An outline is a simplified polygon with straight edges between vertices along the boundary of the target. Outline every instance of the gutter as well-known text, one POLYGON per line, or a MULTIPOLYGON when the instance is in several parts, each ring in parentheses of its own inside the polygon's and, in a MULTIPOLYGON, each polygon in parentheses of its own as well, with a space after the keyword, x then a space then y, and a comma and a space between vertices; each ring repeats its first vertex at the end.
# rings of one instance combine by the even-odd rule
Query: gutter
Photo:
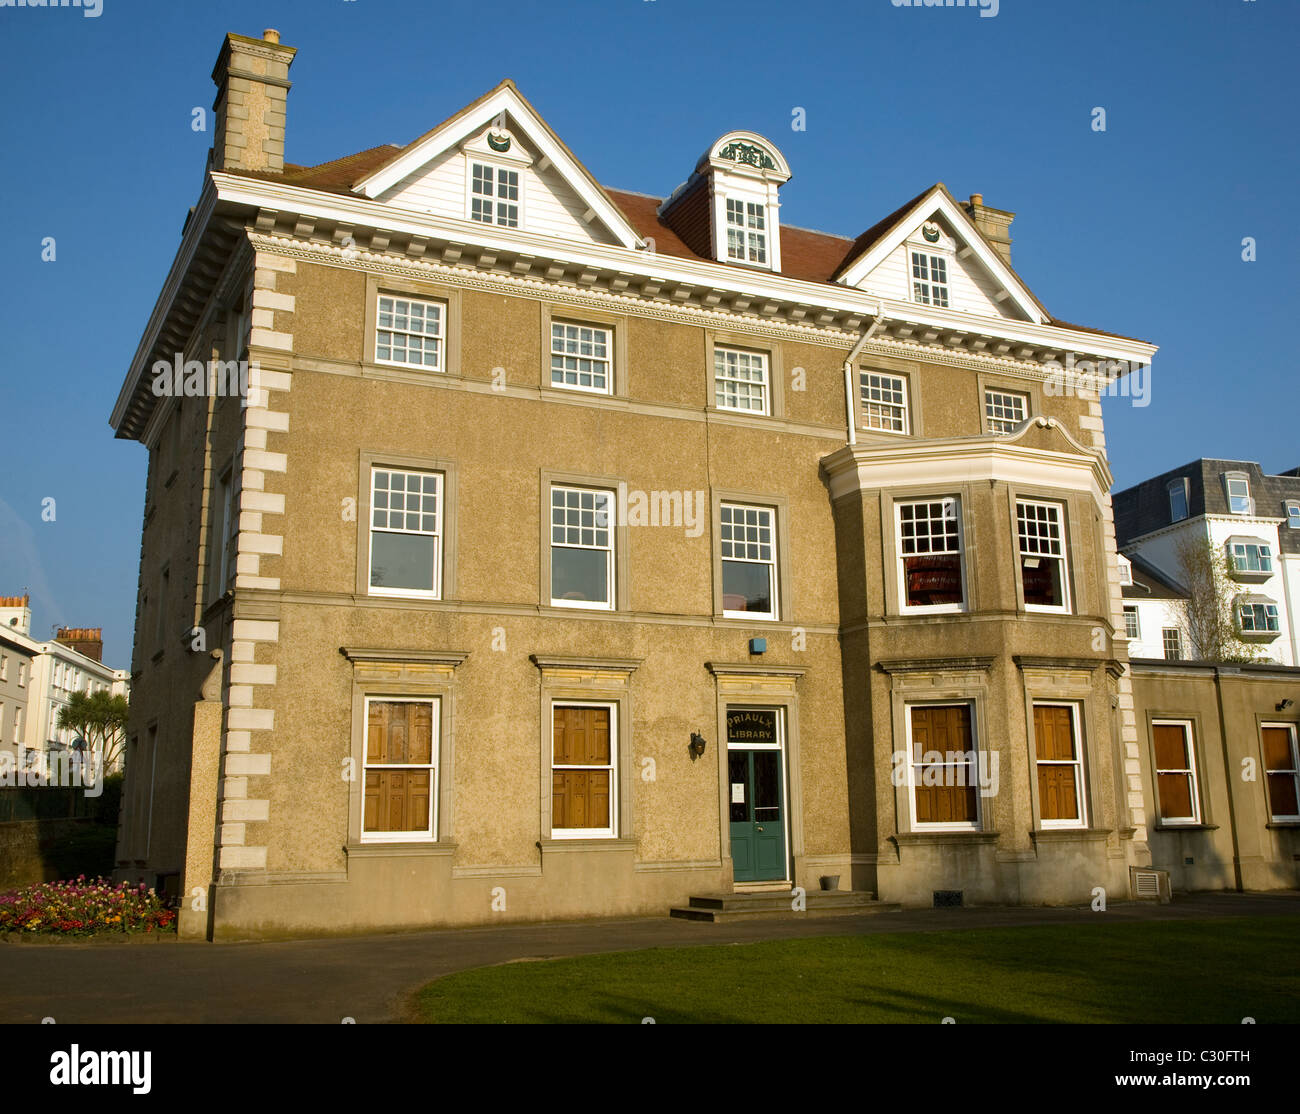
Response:
POLYGON ((883 304, 878 301, 875 314, 871 323, 863 333, 847 356, 844 364, 847 428, 847 445, 856 445, 856 400, 853 380, 854 376, 854 364, 859 354, 884 320, 883 304))

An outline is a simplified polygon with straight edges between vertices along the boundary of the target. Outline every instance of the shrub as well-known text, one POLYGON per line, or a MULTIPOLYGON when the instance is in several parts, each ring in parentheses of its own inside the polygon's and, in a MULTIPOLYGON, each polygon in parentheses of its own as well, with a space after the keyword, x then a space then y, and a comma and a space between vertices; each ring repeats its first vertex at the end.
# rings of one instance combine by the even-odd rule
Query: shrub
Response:
POLYGON ((36 884, 0 896, 0 932, 41 933, 70 936, 86 936, 104 933, 146 933, 175 930, 176 911, 152 889, 123 883, 116 885, 104 878, 89 880, 83 874, 75 880, 36 884))

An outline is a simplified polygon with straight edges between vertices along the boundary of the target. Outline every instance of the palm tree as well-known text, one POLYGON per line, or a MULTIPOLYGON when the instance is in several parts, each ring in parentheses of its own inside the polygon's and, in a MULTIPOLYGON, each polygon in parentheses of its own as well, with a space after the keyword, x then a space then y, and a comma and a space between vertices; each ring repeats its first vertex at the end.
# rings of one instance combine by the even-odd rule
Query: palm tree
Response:
POLYGON ((73 731, 85 740, 93 756, 96 752, 102 756, 104 771, 112 770, 119 760, 125 739, 129 707, 126 697, 101 690, 94 693, 73 692, 58 714, 56 727, 73 731))

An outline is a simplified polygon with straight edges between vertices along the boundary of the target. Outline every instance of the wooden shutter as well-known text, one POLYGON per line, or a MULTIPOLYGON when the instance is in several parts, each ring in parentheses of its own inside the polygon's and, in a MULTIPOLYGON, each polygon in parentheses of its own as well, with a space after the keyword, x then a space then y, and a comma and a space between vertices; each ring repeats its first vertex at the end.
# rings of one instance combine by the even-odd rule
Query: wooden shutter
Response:
POLYGON ((365 773, 363 813, 363 830, 370 832, 427 832, 430 828, 433 770, 429 768, 433 763, 433 703, 425 702, 379 701, 370 702, 367 728, 366 763, 380 766, 411 766, 411 769, 367 769, 365 773))
MULTIPOLYGON (((911 708, 913 762, 921 764, 927 751, 936 751, 945 756, 950 752, 967 752, 972 750, 972 730, 969 704, 950 706, 920 706, 911 708)), ((913 769, 917 823, 976 823, 978 815, 977 787, 977 771, 973 765, 965 769, 965 785, 926 785, 922 783, 927 767, 922 765, 913 769)), ((943 771, 945 777, 955 779, 959 769, 949 766, 943 771)))
POLYGON ((1276 817, 1300 815, 1300 801, 1297 797, 1294 754, 1292 749, 1290 732, 1287 728, 1267 727, 1262 729, 1264 758, 1266 769, 1273 772, 1267 774, 1268 795, 1271 814, 1276 817))
MULTIPOLYGON (((1157 785, 1160 814, 1163 818, 1188 819, 1195 815, 1192 798, 1192 781, 1190 773, 1157 773, 1157 785)), ((1190 770, 1191 757, 1188 751, 1188 742, 1184 728, 1179 725, 1153 725, 1153 741, 1157 768, 1163 770, 1190 770)))
POLYGON ((558 705, 553 708, 553 753, 552 830, 603 828, 610 827, 611 770, 564 769, 565 766, 609 766, 611 762, 610 714, 609 708, 585 707, 567 707, 558 705))
POLYGON ((1034 705, 1035 744, 1037 749, 1040 819, 1045 820, 1079 820, 1077 765, 1049 764, 1049 762, 1074 763, 1076 759, 1076 745, 1073 728, 1073 719, 1070 707, 1050 705, 1034 705))

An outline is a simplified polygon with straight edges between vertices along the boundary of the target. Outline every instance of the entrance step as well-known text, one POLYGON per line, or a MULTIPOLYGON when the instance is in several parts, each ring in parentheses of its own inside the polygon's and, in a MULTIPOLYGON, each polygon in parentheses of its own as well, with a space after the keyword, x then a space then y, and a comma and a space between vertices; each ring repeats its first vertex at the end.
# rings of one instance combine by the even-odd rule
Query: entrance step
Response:
POLYGON ((879 902, 874 893, 863 891, 807 891, 805 912, 797 912, 792 909, 791 887, 778 891, 744 892, 691 896, 687 907, 675 907, 670 910, 670 917, 715 923, 758 918, 786 918, 806 916, 847 915, 901 911, 901 904, 879 902))

